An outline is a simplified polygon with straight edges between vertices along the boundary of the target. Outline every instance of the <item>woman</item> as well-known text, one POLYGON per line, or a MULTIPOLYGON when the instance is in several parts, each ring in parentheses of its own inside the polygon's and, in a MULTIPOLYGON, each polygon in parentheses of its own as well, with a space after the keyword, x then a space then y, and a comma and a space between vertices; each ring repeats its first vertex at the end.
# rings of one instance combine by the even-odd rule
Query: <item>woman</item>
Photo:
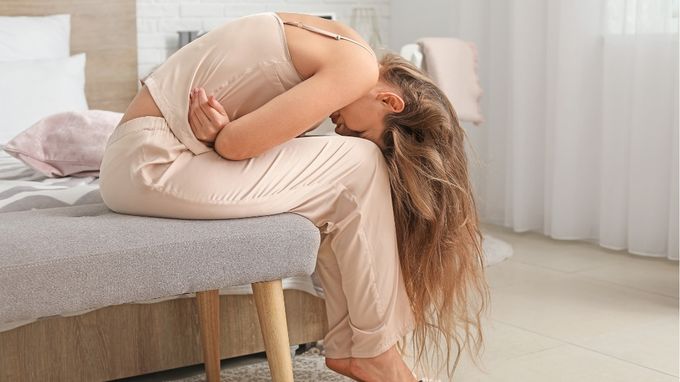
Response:
POLYGON ((464 133, 446 96, 422 72, 392 53, 379 60, 357 32, 340 23, 304 14, 264 12, 229 21, 179 50, 147 77, 107 144, 99 175, 103 201, 114 211, 139 215, 194 219, 223 219, 291 212, 304 216, 320 228, 322 238, 315 271, 324 289, 329 328, 324 340, 327 366, 337 372, 361 381, 414 381, 413 375, 401 357, 404 336, 412 330, 420 363, 426 337, 437 342, 441 334, 450 352, 452 338, 461 352, 460 338, 467 344, 471 324, 476 326, 481 344, 480 314, 486 306, 488 290, 484 281, 481 239, 463 148, 464 133), (330 116, 340 136, 300 136, 330 116), (468 298, 470 292, 479 292, 481 308, 471 317, 468 298), (460 323, 466 336, 462 337, 455 330, 460 323))

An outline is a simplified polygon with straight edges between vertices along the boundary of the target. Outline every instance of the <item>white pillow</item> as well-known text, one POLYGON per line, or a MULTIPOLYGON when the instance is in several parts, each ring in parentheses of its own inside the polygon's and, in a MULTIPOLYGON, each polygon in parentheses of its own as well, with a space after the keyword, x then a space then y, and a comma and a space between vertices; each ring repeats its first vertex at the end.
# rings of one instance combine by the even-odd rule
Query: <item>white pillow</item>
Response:
POLYGON ((0 61, 28 60, 69 57, 70 52, 70 14, 65 14, 48 16, 0 16, 0 61))
POLYGON ((46 116, 65 111, 83 111, 88 109, 84 88, 85 82, 85 68, 86 56, 84 52, 70 57, 46 60, 10 61, 0 63, 0 129, 0 144, 6 143, 12 138, 46 116))

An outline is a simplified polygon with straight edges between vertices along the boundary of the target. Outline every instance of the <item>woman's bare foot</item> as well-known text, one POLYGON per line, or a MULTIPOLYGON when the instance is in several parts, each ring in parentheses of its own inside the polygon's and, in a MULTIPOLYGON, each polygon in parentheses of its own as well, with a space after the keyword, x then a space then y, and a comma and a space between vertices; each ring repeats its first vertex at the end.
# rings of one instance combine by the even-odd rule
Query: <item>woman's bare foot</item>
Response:
POLYGON ((350 363, 351 358, 346 358, 336 359, 326 358, 325 361, 327 367, 336 372, 358 381, 359 379, 351 372, 350 363))
POLYGON ((350 372, 354 375, 357 380, 369 382, 416 382, 413 374, 405 363, 394 345, 387 351, 375 357, 369 358, 350 358, 350 372))

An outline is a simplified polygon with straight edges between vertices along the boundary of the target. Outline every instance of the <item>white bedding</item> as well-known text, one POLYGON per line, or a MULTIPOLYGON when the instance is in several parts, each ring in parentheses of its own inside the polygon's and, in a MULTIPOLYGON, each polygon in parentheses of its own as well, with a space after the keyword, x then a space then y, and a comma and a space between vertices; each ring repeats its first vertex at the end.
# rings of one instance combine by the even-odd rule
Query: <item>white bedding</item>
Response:
MULTIPOLYGON (((0 218, 3 212, 18 211, 97 203, 103 203, 99 192, 99 177, 76 177, 50 178, 42 175, 0 149, 0 218)), ((282 283, 284 289, 295 289, 307 292, 313 295, 323 298, 323 291, 317 278, 313 274, 312 277, 295 277, 283 278, 282 283)), ((220 289, 220 294, 252 294, 252 289, 250 285, 242 285, 220 289)), ((0 332, 12 329, 47 317, 30 320, 0 324, 0 332)), ((135 302, 133 303, 153 303, 178 298, 184 298, 195 297, 194 293, 180 295, 135 302)), ((79 315, 97 309, 90 309, 62 315, 67 316, 79 315)))

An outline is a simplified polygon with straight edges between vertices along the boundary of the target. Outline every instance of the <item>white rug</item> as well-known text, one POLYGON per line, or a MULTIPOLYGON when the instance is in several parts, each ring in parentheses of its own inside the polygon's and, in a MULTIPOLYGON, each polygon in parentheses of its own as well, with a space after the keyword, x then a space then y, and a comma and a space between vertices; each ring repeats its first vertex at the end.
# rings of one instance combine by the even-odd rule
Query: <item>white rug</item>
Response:
MULTIPOLYGON (((293 360, 294 378, 295 382, 315 382, 319 381, 338 382, 353 381, 351 379, 334 372, 326 367, 324 357, 322 353, 322 345, 313 347, 302 354, 296 355, 293 360)), ((261 361, 246 365, 223 369, 220 374, 220 382, 271 382, 271 376, 266 359, 263 358, 261 361)), ((191 377, 175 381, 179 382, 202 382, 206 381, 205 373, 191 377)))
POLYGON ((483 237, 482 248, 485 258, 487 267, 498 263, 513 255, 513 247, 508 243, 491 235, 482 232, 483 237))

